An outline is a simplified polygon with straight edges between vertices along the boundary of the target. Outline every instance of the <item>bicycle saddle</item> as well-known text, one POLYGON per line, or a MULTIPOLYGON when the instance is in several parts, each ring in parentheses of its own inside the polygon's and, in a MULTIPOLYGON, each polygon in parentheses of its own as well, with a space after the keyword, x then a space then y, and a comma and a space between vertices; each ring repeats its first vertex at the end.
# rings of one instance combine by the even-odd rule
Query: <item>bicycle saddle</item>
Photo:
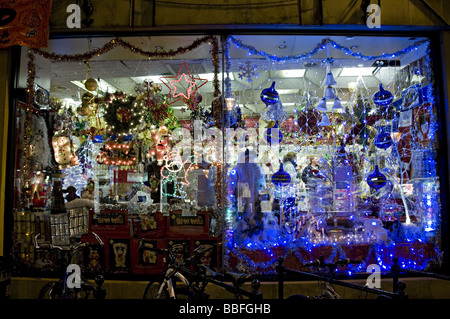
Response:
POLYGON ((208 278, 220 280, 223 280, 224 278, 223 274, 219 273, 216 272, 211 269, 207 266, 203 264, 200 265, 200 266, 203 270, 204 271, 204 275, 208 278))
POLYGON ((231 272, 227 272, 224 274, 226 278, 228 278, 232 281, 234 285, 240 286, 246 282, 253 278, 254 277, 250 274, 244 274, 231 272))

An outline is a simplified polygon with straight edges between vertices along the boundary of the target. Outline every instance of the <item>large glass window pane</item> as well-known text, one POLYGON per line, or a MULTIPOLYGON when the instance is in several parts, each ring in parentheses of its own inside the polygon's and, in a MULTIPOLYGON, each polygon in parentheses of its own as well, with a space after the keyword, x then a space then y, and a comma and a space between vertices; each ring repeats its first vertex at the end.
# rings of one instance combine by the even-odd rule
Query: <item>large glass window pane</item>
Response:
POLYGON ((266 36, 235 35, 228 39, 226 73, 233 76, 226 84, 228 131, 226 138, 227 180, 226 225, 226 263, 230 268, 267 273, 274 271, 278 257, 284 257, 291 267, 298 268, 322 256, 330 262, 337 258, 361 260, 361 264, 349 267, 353 271, 366 271, 368 265, 377 264, 384 270, 389 270, 395 257, 404 269, 422 269, 439 264, 440 213, 439 184, 436 165, 437 135, 437 107, 434 101, 432 66, 427 39, 394 37, 294 36, 266 36))

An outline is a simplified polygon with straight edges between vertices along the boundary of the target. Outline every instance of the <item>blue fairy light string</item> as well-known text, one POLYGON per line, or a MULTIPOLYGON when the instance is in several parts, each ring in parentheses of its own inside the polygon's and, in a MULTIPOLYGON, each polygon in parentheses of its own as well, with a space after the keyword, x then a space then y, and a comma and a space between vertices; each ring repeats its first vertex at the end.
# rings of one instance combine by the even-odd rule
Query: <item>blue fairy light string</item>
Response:
POLYGON ((264 51, 259 50, 252 46, 244 43, 240 40, 233 37, 234 36, 229 36, 228 40, 238 48, 246 50, 248 55, 256 55, 261 56, 268 60, 276 62, 285 62, 289 61, 294 62, 299 60, 311 58, 313 56, 326 49, 328 43, 333 48, 343 52, 347 55, 364 60, 373 60, 380 59, 397 58, 416 50, 423 45, 430 42, 426 39, 414 42, 413 44, 403 49, 393 53, 385 53, 375 56, 365 55, 360 52, 355 52, 350 48, 344 46, 328 38, 324 39, 313 48, 309 52, 293 56, 285 56, 279 57, 273 54, 270 54, 264 51))
MULTIPOLYGON (((322 247, 331 248, 325 257, 327 262, 331 262, 337 258, 345 258, 352 257, 345 248, 351 245, 358 245, 358 241, 349 240, 330 243, 329 241, 321 242, 314 241, 307 237, 296 240, 286 240, 287 236, 278 236, 269 242, 265 241, 251 240, 237 243, 233 239, 233 226, 229 225, 229 237, 225 241, 226 250, 224 264, 229 266, 230 256, 234 255, 238 261, 238 268, 257 273, 273 273, 277 264, 277 257, 284 257, 295 256, 300 264, 305 264, 311 262, 308 258, 313 252, 322 247), (253 256, 262 252, 268 258, 261 262, 257 262, 253 256), (283 253, 278 250, 274 253, 276 247, 283 247, 283 253)), ((433 251, 428 251, 426 244, 430 240, 423 234, 408 228, 404 244, 411 248, 406 256, 399 255, 399 248, 402 243, 391 240, 387 242, 379 242, 363 240, 362 244, 368 245, 367 252, 362 256, 361 264, 349 266, 348 271, 349 275, 365 272, 368 264, 376 262, 383 272, 389 272, 392 266, 394 257, 398 257, 401 269, 424 270, 431 264, 443 259, 439 243, 438 229, 436 233, 433 251), (418 247, 411 244, 418 243, 418 247)), ((365 55, 343 46, 329 39, 324 39, 308 52, 294 56, 285 56, 279 57, 256 49, 231 36, 229 36, 224 47, 226 73, 230 72, 230 45, 232 44, 239 48, 246 50, 248 54, 261 56, 273 62, 281 63, 309 58, 329 47, 342 51, 347 55, 358 59, 369 60, 392 58, 397 58, 416 50, 426 44, 425 61, 426 76, 431 89, 424 91, 423 100, 429 102, 432 107, 435 103, 433 93, 434 86, 430 43, 428 39, 417 41, 413 44, 403 49, 393 53, 386 53, 376 56, 365 55)), ((432 143, 436 141, 438 126, 437 117, 430 106, 429 111, 431 128, 428 136, 432 143)), ((432 200, 425 203, 432 209, 438 212, 436 217, 440 219, 440 205, 439 196, 433 196, 432 200)), ((225 92, 228 97, 231 92, 231 83, 228 76, 225 80, 225 92)), ((232 214, 232 208, 228 214, 232 214)))

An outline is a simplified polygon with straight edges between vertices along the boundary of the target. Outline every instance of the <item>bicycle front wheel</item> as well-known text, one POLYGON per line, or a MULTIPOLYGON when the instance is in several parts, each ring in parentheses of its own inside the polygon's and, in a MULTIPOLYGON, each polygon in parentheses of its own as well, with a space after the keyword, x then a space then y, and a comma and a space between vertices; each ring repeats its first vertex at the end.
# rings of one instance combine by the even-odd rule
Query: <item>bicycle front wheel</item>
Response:
MULTIPOLYGON (((163 284, 163 280, 159 281, 150 281, 146 287, 143 295, 143 299, 170 299, 170 296, 168 292, 168 288, 166 284, 163 284)), ((176 299, 189 299, 188 287, 183 284, 174 282, 175 296, 176 299)))
POLYGON ((59 282, 47 282, 41 289, 39 293, 38 299, 62 299, 62 288, 59 282))
POLYGON ((163 281, 150 281, 147 285, 144 292, 143 297, 143 299, 169 299, 169 294, 168 296, 167 290, 165 286, 161 289, 162 285, 163 285, 163 281))

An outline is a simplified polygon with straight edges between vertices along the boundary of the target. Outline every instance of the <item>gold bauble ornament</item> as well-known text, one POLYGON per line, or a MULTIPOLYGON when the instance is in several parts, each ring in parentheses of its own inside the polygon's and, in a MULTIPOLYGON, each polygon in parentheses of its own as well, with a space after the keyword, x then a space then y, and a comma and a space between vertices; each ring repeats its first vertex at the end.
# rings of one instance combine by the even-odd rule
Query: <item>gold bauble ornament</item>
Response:
POLYGON ((97 81, 95 79, 91 78, 90 78, 86 80, 85 84, 84 84, 86 89, 89 91, 95 91, 97 89, 98 85, 97 81))

